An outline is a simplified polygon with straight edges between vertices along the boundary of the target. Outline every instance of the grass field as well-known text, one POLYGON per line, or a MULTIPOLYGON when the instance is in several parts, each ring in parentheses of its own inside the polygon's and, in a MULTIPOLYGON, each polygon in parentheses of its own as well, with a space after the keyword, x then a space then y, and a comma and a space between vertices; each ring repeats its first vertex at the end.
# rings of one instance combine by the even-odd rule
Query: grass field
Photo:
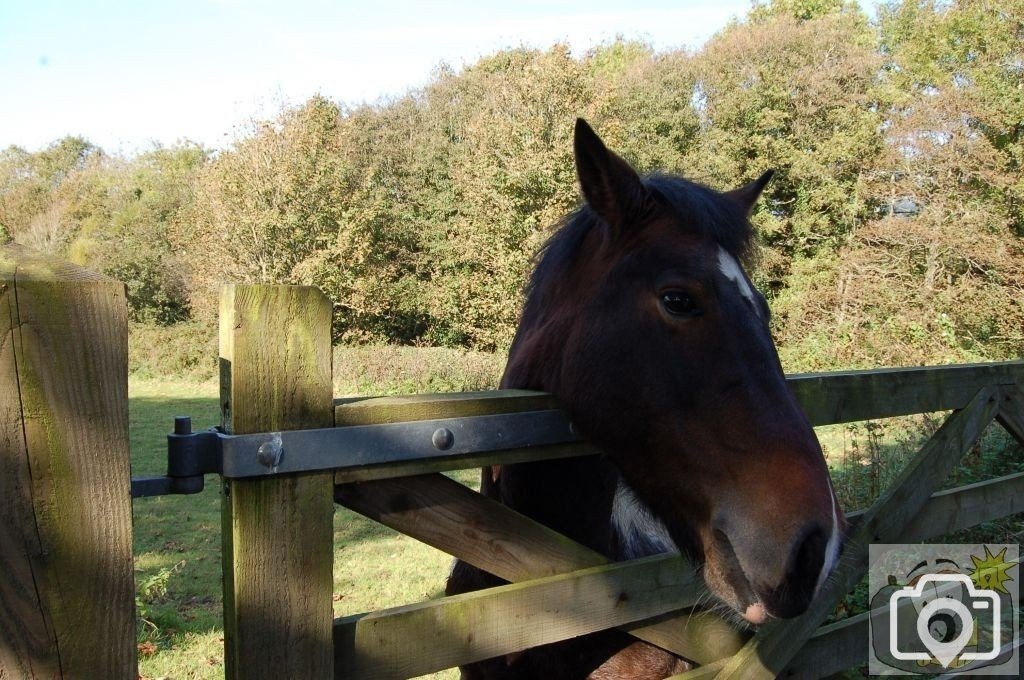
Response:
MULTIPOLYGON (((199 495, 138 499, 134 507, 136 578, 140 616, 139 641, 140 673, 143 679, 223 678, 220 555, 220 504, 214 476, 206 478, 211 484, 199 495)), ((335 514, 335 614, 341 616, 440 596, 451 560, 446 555, 338 507, 335 514)), ((939 421, 937 417, 918 417, 818 428, 844 508, 863 507, 884 487, 939 421)), ((465 357, 395 347, 383 356, 379 349, 359 369, 361 356, 348 351, 335 394, 367 393, 369 384, 384 385, 389 393, 493 388, 495 362, 486 355, 465 357), (438 378, 436 368, 463 360, 476 367, 460 375, 457 366, 438 378)), ((130 380, 130 405, 133 475, 162 474, 165 467, 165 438, 175 415, 192 415, 195 430, 218 423, 217 386, 212 380, 149 378, 130 380)), ((981 447, 969 453, 948 486, 1024 470, 1024 455, 1000 428, 993 428, 981 447)), ((970 540, 1021 543, 1023 524, 1020 516, 973 529, 970 540)), ((855 595, 844 604, 843 612, 855 613, 863 607, 855 595)), ((475 470, 456 473, 463 483, 475 484, 475 470)), ((432 677, 453 679, 457 674, 450 670, 432 677)))

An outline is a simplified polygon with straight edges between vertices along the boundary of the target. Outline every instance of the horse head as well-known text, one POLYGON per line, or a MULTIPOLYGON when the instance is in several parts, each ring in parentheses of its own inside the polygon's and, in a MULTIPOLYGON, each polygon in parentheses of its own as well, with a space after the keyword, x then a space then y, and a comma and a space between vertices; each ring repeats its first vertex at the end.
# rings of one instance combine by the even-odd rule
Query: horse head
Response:
POLYGON ((578 120, 575 135, 576 166, 585 204, 570 217, 546 248, 531 282, 522 322, 511 351, 504 384, 546 389, 562 400, 580 432, 610 456, 633 497, 656 519, 668 542, 704 565, 704 578, 713 593, 751 623, 761 623, 769 617, 792 617, 803 613, 837 559, 844 523, 817 437, 786 382, 770 331, 768 306, 742 268, 753 235, 748 218, 771 173, 740 189, 722 193, 672 175, 643 177, 607 147, 584 121, 578 120))

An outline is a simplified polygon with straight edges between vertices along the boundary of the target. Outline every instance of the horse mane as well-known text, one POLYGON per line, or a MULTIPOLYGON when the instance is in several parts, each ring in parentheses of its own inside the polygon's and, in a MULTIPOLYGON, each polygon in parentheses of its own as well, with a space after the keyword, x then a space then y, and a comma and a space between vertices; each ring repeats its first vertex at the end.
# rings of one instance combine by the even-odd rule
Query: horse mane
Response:
MULTIPOLYGON (((700 184, 678 176, 657 173, 645 176, 642 180, 644 187, 686 220, 686 224, 701 236, 710 237, 740 262, 748 261, 752 250, 753 230, 741 207, 734 204, 720 193, 700 184)), ((525 302, 521 324, 529 327, 545 307, 561 276, 569 271, 579 255, 587 235, 602 223, 601 218, 584 202, 580 207, 567 215, 536 256, 536 265, 525 290, 525 302)))

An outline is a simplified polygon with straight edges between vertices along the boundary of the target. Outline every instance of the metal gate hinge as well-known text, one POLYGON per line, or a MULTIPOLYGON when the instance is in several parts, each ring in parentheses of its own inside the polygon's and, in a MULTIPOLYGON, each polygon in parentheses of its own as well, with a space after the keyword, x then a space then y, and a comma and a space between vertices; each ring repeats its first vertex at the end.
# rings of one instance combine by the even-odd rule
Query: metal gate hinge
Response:
POLYGON ((346 469, 430 459, 452 459, 480 453, 566 444, 580 441, 566 413, 558 409, 406 422, 245 434, 227 434, 216 429, 192 433, 190 417, 176 417, 174 433, 168 435, 168 473, 164 476, 132 479, 132 497, 199 493, 203 488, 203 475, 216 473, 227 479, 254 478, 307 472, 346 469))
POLYGON ((204 474, 221 473, 222 461, 221 433, 216 428, 196 433, 191 432, 191 417, 180 416, 174 418, 174 431, 167 435, 167 475, 161 476, 140 477, 131 479, 131 494, 133 498, 167 495, 194 494, 201 492, 204 487, 204 474))

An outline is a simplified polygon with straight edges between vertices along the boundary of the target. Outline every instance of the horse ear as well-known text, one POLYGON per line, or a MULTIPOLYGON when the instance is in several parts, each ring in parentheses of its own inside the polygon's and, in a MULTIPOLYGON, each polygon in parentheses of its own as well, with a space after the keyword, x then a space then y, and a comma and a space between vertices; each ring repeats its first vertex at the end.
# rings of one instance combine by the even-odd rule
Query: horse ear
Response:
POLYGON ((724 193, 724 195, 731 199, 743 209, 749 218, 752 213, 756 202, 766 186, 774 175, 774 170, 769 169, 765 172, 756 180, 742 187, 724 193))
POLYGON ((574 150, 577 173, 584 198, 593 210, 616 232, 624 227, 629 215, 642 208, 645 194, 639 175, 627 162, 608 149, 586 121, 581 118, 576 121, 574 140, 574 150))

